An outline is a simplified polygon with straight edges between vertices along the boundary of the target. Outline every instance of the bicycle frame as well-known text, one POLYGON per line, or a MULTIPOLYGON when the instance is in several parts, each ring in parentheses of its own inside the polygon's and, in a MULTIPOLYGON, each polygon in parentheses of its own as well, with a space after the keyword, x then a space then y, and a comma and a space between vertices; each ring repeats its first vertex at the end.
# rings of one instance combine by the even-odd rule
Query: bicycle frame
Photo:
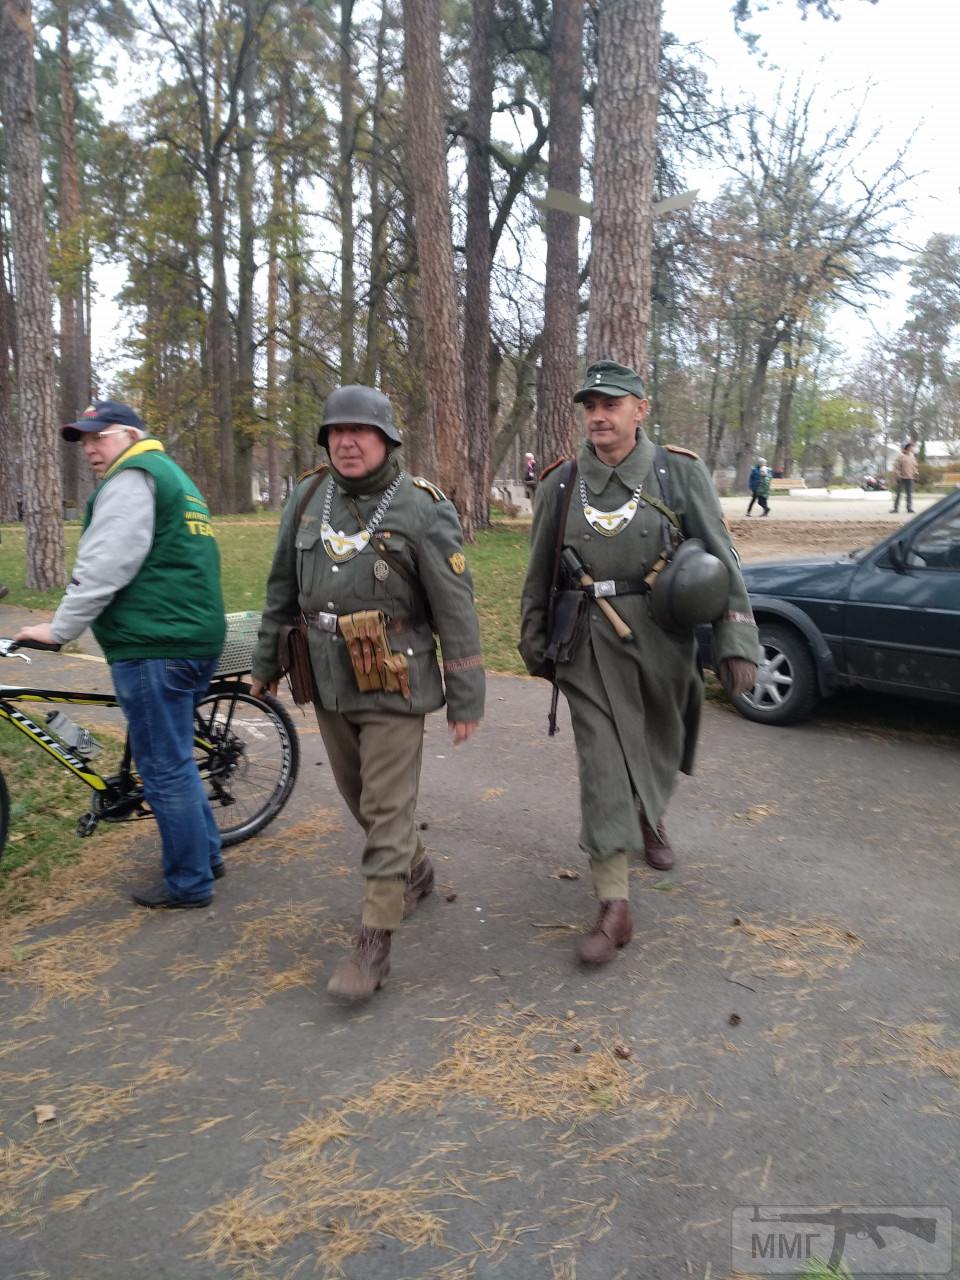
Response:
MULTIPOLYGON (((78 834, 91 834, 98 821, 122 821, 153 818, 152 812, 145 808, 140 780, 133 766, 129 737, 125 738, 123 753, 118 773, 105 778, 87 761, 48 733, 43 726, 18 709, 15 703, 61 704, 119 708, 117 695, 0 684, 0 722, 7 721, 95 793, 92 815, 85 815, 78 821, 78 834)), ((208 694, 230 697, 237 687, 240 676, 220 676, 211 681, 208 694)), ((194 743, 209 754, 213 749, 213 744, 195 732, 194 743)))
MULTIPOLYGON (((0 720, 7 721, 94 791, 109 792, 113 781, 104 778, 85 760, 48 733, 44 727, 19 710, 13 703, 66 704, 117 708, 119 704, 115 694, 101 694, 0 684, 0 720)), ((128 742, 125 746, 121 775, 129 775, 130 755, 128 742)))

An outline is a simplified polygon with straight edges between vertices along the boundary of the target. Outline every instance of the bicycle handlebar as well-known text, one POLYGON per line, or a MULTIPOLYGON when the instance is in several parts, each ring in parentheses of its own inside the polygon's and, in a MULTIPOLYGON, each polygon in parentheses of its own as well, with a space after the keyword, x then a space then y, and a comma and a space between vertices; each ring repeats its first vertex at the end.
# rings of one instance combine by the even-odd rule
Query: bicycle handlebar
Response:
POLYGON ((62 647, 58 642, 49 644, 30 639, 17 642, 10 638, 1 637, 0 642, 0 657, 17 655, 25 658, 25 655, 18 654, 18 649, 25 648, 54 652, 59 652, 62 647))

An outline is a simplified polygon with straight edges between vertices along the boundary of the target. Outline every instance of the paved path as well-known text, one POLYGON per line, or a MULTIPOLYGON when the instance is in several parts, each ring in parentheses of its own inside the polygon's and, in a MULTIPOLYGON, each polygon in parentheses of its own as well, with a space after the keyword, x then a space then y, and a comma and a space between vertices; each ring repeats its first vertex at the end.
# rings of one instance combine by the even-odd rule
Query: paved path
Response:
MULTIPOLYGON (((303 771, 292 803, 271 830, 233 851, 211 911, 162 914, 135 910, 124 896, 129 882, 154 872, 156 839, 140 826, 125 855, 92 859, 87 881, 32 928, 9 924, 3 972, 0 1113, 0 1275, 6 1280, 242 1280, 345 1276, 349 1280, 559 1280, 718 1280, 731 1274, 730 1216, 736 1205, 958 1205, 957 1120, 960 1115, 957 739, 829 719, 786 731, 751 725, 720 704, 708 705, 697 777, 681 780, 669 820, 682 860, 669 877, 634 868, 635 941, 603 972, 581 972, 572 960, 573 937, 593 914, 577 839, 577 788, 569 722, 552 741, 544 734, 548 690, 537 681, 491 678, 488 718, 476 740, 453 752, 440 717, 430 718, 420 813, 441 888, 397 934, 390 982, 367 1006, 341 1007, 323 989, 359 908, 358 837, 333 788, 316 730, 302 718, 303 771), (33 1106, 53 1105, 57 1119, 37 1127, 33 1106)), ((103 673, 75 659, 75 678, 103 673)), ((902 1253, 904 1272, 918 1276, 922 1267, 902 1253)), ((890 1245, 917 1243, 891 1231, 890 1245)))
MULTIPOLYGON (((774 494, 770 497, 770 516, 764 518, 756 506, 751 519, 806 521, 834 520, 879 521, 893 525, 905 523, 910 517, 901 506, 900 514, 893 514, 890 509, 892 500, 890 493, 866 493, 860 490, 836 491, 828 497, 823 490, 797 496, 774 494)), ((745 516, 750 496, 721 497, 721 505, 728 520, 739 520, 745 516)), ((920 513, 936 503, 941 495, 922 494, 915 497, 915 512, 920 513)))

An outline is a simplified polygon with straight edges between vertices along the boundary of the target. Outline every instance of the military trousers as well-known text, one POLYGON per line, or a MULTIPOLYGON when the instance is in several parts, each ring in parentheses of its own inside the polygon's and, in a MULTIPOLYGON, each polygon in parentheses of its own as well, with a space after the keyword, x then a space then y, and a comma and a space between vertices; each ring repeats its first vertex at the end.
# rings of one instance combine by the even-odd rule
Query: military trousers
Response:
POLYGON ((338 790, 366 836, 361 865, 366 884, 362 921, 369 928, 394 930, 402 921, 404 884, 412 868, 425 854, 416 827, 415 816, 421 769, 425 717, 373 710, 339 713, 316 707, 318 724, 338 790))

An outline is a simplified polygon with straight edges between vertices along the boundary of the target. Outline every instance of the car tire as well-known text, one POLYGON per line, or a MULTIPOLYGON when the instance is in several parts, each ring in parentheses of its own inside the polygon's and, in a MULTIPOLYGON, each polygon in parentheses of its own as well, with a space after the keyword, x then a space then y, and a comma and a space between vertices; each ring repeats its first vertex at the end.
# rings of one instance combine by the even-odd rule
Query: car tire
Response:
POLYGON ((787 625, 760 623, 759 638, 764 657, 756 683, 750 692, 732 699, 739 714, 755 722, 774 725, 785 725, 799 722, 809 716, 820 697, 814 660, 804 638, 799 631, 787 625))

